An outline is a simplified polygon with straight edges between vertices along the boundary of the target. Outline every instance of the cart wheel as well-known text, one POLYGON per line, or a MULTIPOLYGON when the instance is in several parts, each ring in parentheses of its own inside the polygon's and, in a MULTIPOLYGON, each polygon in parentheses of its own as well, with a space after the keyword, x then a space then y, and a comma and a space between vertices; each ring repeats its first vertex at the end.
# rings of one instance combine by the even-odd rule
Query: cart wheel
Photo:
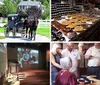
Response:
POLYGON ((33 36, 31 36, 35 39, 33 39, 35 42, 36 35, 36 31, 33 31, 33 36))
POLYGON ((25 30, 22 30, 21 32, 21 36, 24 37, 25 35, 25 30))
POLYGON ((21 36, 24 37, 25 35, 25 33, 21 33, 21 36))
POLYGON ((4 31, 5 37, 7 37, 9 36, 9 31, 8 27, 6 28, 5 29, 5 33, 4 31))
POLYGON ((17 36, 16 35, 16 29, 17 28, 13 27, 13 37, 17 36))

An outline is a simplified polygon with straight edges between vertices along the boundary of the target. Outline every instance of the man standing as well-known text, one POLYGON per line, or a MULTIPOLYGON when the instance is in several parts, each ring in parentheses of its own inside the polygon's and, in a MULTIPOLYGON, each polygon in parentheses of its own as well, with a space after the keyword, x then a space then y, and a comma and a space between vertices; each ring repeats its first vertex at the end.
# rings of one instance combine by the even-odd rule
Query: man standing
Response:
POLYGON ((67 48, 63 50, 61 54, 62 54, 62 57, 70 57, 72 61, 72 69, 71 67, 70 72, 74 73, 77 78, 79 77, 78 72, 78 68, 80 60, 80 54, 78 50, 76 49, 74 49, 74 44, 72 43, 67 43, 67 48))
POLYGON ((88 75, 98 75, 98 74, 100 67, 100 43, 95 43, 94 46, 90 47, 87 51, 85 55, 85 59, 88 59, 88 75))

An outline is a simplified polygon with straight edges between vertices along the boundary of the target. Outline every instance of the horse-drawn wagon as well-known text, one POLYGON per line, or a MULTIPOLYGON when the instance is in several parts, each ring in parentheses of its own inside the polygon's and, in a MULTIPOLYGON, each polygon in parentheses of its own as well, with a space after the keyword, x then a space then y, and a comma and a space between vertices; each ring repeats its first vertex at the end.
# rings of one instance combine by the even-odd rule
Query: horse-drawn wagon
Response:
POLYGON ((11 30, 14 37, 16 36, 16 32, 19 33, 21 33, 22 38, 25 34, 25 29, 23 29, 24 25, 24 22, 27 17, 28 19, 28 15, 26 14, 21 15, 17 14, 10 14, 7 16, 8 20, 8 25, 5 30, 5 36, 9 36, 9 32, 11 32, 11 30))

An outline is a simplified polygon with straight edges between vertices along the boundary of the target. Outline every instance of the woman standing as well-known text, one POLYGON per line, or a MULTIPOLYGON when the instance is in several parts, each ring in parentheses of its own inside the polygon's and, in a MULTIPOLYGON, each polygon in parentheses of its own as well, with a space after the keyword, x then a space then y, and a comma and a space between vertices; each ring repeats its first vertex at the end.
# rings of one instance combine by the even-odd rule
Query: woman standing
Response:
POLYGON ((56 79, 55 85, 77 85, 77 80, 74 74, 70 72, 69 71, 69 70, 72 66, 72 62, 70 58, 68 57, 63 57, 65 58, 61 58, 60 61, 60 65, 62 66, 62 70, 57 74, 56 79))
POLYGON ((52 84, 53 85, 55 85, 55 80, 56 76, 61 69, 62 67, 60 65, 61 54, 60 53, 61 45, 59 44, 54 44, 52 49, 51 52, 51 76, 52 80, 51 78, 52 84))

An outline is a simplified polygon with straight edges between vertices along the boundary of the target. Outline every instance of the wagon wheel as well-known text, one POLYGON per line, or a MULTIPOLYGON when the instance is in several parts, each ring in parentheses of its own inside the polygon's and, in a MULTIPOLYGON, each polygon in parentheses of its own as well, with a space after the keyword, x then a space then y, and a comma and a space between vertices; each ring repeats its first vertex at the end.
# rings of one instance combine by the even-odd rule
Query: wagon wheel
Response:
POLYGON ((9 36, 9 28, 7 27, 5 27, 4 33, 6 37, 9 36))
POLYGON ((27 31, 23 30, 22 29, 21 36, 24 37, 25 36, 25 32, 27 31))
POLYGON ((16 27, 13 27, 13 35, 15 38, 16 34, 16 27))

